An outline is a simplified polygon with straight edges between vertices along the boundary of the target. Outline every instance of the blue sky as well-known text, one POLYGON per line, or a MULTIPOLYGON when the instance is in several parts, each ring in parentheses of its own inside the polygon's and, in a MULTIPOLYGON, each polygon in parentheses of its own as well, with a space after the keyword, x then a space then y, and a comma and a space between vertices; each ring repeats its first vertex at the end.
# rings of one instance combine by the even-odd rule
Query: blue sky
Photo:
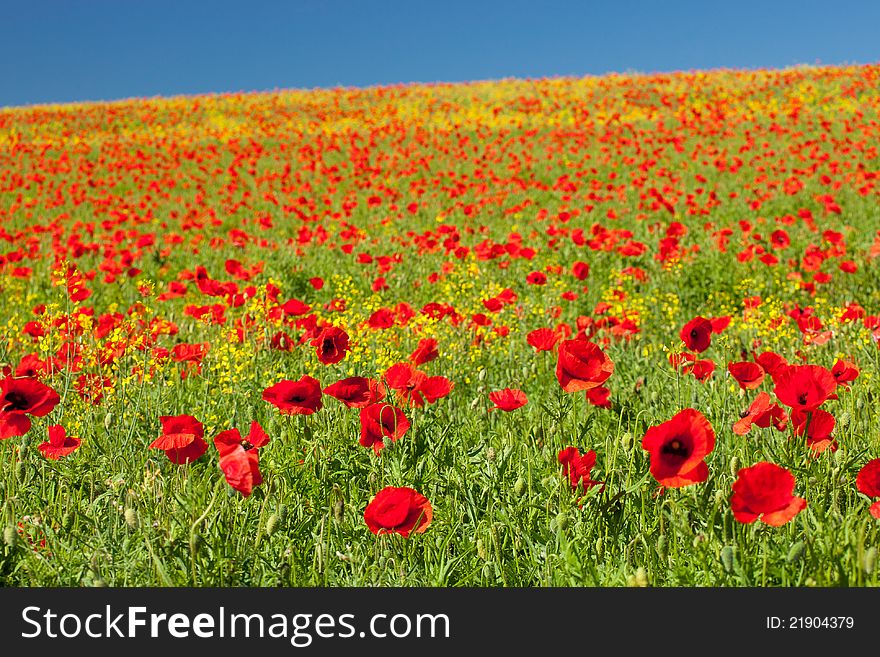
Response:
POLYGON ((490 79, 719 68, 783 67, 798 64, 880 62, 880 2, 840 0, 833 2, 777 0, 725 2, 606 0, 601 2, 549 0, 464 1, 378 0, 345 1, 295 0, 288 1, 86 0, 0 0, 0 106, 216 92, 490 79))

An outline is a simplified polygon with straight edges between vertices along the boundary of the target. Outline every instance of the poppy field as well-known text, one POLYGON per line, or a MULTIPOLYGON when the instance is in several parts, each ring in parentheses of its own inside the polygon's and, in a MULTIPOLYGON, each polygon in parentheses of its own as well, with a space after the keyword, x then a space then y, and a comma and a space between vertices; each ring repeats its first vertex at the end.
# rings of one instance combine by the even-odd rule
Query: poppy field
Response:
POLYGON ((0 584, 37 586, 876 586, 880 514, 880 275, 880 65, 522 80, 201 96, 0 109, 0 584))

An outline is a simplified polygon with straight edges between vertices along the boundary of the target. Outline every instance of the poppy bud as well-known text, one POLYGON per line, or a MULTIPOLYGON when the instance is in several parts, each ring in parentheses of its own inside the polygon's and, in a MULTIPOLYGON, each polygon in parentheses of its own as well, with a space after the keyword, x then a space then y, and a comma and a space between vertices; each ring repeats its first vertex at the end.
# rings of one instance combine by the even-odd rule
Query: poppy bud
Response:
POLYGON ((633 438, 631 432, 625 432, 621 438, 621 444, 624 450, 629 450, 632 444, 633 438))
POLYGON ((525 493, 526 489, 526 482, 524 478, 520 477, 516 481, 514 485, 514 493, 517 497, 521 497, 525 493))
POLYGON ((15 527, 12 525, 7 525, 3 531, 3 541, 6 546, 10 548, 14 548, 16 546, 18 538, 18 534, 15 527))
POLYGON ((139 523, 138 515, 136 509, 131 507, 127 507, 124 512, 124 517, 126 524, 131 530, 137 530, 139 523))
POLYGON ((786 557, 786 561, 791 564, 797 563, 803 555, 805 551, 805 544, 803 540, 799 540, 792 545, 786 557))
POLYGON ((489 447, 486 451, 486 457, 487 461, 491 463, 495 461, 497 456, 496 451, 493 447, 489 447))
POLYGON ((877 547, 872 546, 866 550, 863 556, 863 567, 867 575, 871 575, 875 568, 877 553, 877 547))
POLYGON ((104 588, 108 586, 107 582, 103 577, 99 575, 95 575, 91 580, 91 586, 98 588, 104 588))
POLYGON ((662 534, 657 538, 656 548, 659 558, 664 562, 667 558, 667 540, 666 535, 662 534))
POLYGON ((488 554, 486 550, 485 545, 482 539, 477 539, 476 544, 476 549, 478 557, 483 560, 487 560, 488 554))
POLYGON ((560 512, 557 516, 555 520, 555 525, 558 530, 563 531, 568 528, 569 524, 569 519, 565 512, 560 512))
POLYGON ((21 438, 19 445, 20 454, 26 453, 27 449, 31 443, 30 435, 26 435, 21 438))
POLYGON ((477 377, 479 381, 484 381, 487 375, 487 371, 485 368, 481 368, 478 373, 477 377))
POLYGON ((601 536, 596 539, 595 550, 597 559, 602 559, 604 552, 604 542, 601 536))
POLYGON ((856 401, 856 405, 858 410, 863 410, 865 405, 865 398, 863 397, 859 397, 856 401))
POLYGON ((734 564, 734 550, 732 546, 726 545, 720 550, 720 560, 726 572, 728 573, 732 572, 734 564))
POLYGON ((846 427, 849 423, 851 419, 851 414, 847 411, 842 411, 836 419, 836 423, 838 428, 842 428, 846 427))
POLYGON ((105 416, 103 423, 105 428, 105 430, 109 430, 113 422, 113 417, 112 413, 108 411, 106 415, 105 416))
POLYGON ((730 461, 730 472, 732 476, 736 478, 738 474, 740 462, 738 456, 733 456, 730 461))
POLYGON ((343 499, 339 499, 333 506, 333 514, 334 518, 337 523, 341 523, 344 518, 344 514, 345 504, 343 499))
POLYGON ((271 514, 267 520, 266 527, 265 531, 267 536, 272 536, 276 532, 278 527, 280 523, 280 519, 277 513, 271 514))
POLYGON ((73 525, 74 517, 73 513, 68 512, 63 515, 61 526, 64 531, 69 531, 73 525))
POLYGON ((22 461, 18 461, 15 466, 15 476, 18 481, 21 482, 25 479, 26 473, 26 464, 22 461))
POLYGON ((199 553, 204 543, 202 536, 200 535, 198 531, 193 530, 190 534, 189 543, 191 552, 195 555, 199 553))
POLYGON ((837 465, 842 466, 846 459, 846 453, 845 449, 841 447, 833 453, 834 459, 837 465))

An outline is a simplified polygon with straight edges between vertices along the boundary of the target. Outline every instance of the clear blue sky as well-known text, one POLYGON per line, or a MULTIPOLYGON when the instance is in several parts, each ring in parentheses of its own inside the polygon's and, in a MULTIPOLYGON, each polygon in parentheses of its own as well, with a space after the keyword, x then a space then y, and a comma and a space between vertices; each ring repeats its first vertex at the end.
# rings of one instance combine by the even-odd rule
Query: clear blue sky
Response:
POLYGON ((173 0, 0 0, 0 106, 181 94, 442 81, 596 74, 637 70, 645 72, 732 67, 781 67, 804 63, 867 63, 880 61, 880 1, 748 0, 721 2, 622 0, 471 0, 365 0, 215 1, 173 0))

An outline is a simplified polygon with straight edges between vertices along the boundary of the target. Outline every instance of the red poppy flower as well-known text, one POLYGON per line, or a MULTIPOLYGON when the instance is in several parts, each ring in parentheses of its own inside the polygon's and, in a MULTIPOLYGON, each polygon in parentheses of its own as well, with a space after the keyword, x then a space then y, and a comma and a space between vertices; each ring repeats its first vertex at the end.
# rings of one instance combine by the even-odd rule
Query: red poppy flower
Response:
POLYGON ((529 401, 523 391, 518 389, 506 388, 500 391, 489 393, 489 399, 496 405, 488 410, 502 410, 506 412, 512 411, 525 405, 529 401))
POLYGON ((539 272, 535 271, 528 274, 526 278, 527 283, 531 285, 543 285, 547 283, 547 276, 543 272, 539 272))
POLYGON ((728 372, 735 378, 742 389, 749 390, 759 387, 765 378, 765 374, 764 370, 759 364, 750 362, 736 362, 728 364, 728 372))
POLYGON ((344 359, 349 349, 349 336, 345 331, 337 327, 326 327, 310 343, 316 350, 316 354, 320 362, 326 365, 338 363, 344 359))
MULTIPOLYGON (((859 491, 870 498, 880 497, 880 458, 872 460, 865 464, 859 472, 856 479, 856 486, 859 491)), ((880 519, 880 500, 870 506, 869 512, 876 518, 880 519)))
POLYGON ((80 446, 81 442, 79 438, 66 435, 66 430, 60 425, 52 425, 48 427, 48 436, 49 440, 38 445, 38 450, 42 453, 44 457, 55 460, 70 454, 80 446))
POLYGON ((393 310, 386 308, 382 308, 371 314, 367 321, 367 325, 371 328, 376 329, 386 329, 391 327, 394 325, 395 319, 393 310))
POLYGON ((228 484, 233 488, 241 492, 244 497, 248 497, 254 488, 262 483, 263 479, 259 467, 258 449, 268 444, 270 438, 258 422, 254 421, 246 438, 242 438, 238 429, 234 429, 223 431, 215 437, 214 442, 220 457, 220 467, 228 484))
POLYGON ((792 411, 791 420, 795 435, 806 436, 807 444, 817 454, 830 448, 834 452, 837 448, 837 442, 831 435, 835 426, 835 419, 833 415, 821 409, 817 409, 810 411, 792 411))
POLYGON ((582 455, 577 447, 570 446, 562 450, 558 454, 558 460, 562 465, 564 476, 568 477, 571 486, 574 491, 579 489, 584 492, 588 488, 598 485, 603 485, 603 482, 592 480, 589 473, 596 463, 597 456, 595 451, 591 450, 582 455))
POLYGON ((440 355, 437 349, 438 344, 437 340, 432 338, 421 339, 416 349, 410 356, 410 361, 414 366, 418 366, 434 360, 440 355))
POLYGON ((541 328, 531 331, 527 336, 527 342, 538 351, 549 351, 553 349, 561 337, 560 334, 548 328, 541 328))
POLYGON ((733 485, 733 494, 731 498, 731 507, 735 519, 742 523, 751 523, 758 519, 771 526, 780 526, 788 522, 807 506, 806 500, 792 495, 796 482, 795 477, 786 469, 768 462, 759 462, 753 466, 739 470, 737 479, 733 485))
MULTIPOLYGON (((26 354, 20 361, 15 370, 14 376, 17 378, 40 378, 52 371, 54 363, 54 359, 49 357, 45 360, 40 359, 36 354, 26 354)), ((9 375, 8 371, 5 375, 9 375)))
POLYGON ((0 380, 0 440, 23 435, 31 428, 31 421, 28 415, 43 417, 50 413, 60 401, 59 395, 50 387, 35 379, 27 378, 7 378, 0 380))
POLYGON ((408 363, 398 363, 388 368, 385 373, 385 379, 389 387, 397 393, 399 399, 419 407, 423 405, 424 401, 419 391, 420 387, 428 377, 425 374, 408 363))
POLYGON ((307 314, 311 309, 311 307, 298 299, 292 298, 283 304, 281 307, 287 315, 298 316, 307 314))
POLYGON ((315 379, 305 374, 299 381, 283 380, 264 390, 262 395, 262 399, 276 406, 283 415, 294 415, 298 414, 309 415, 318 411, 324 406, 321 399, 322 393, 320 383, 315 379))
POLYGON ((715 368, 715 364, 712 360, 704 359, 694 361, 691 372, 698 381, 705 383, 713 375, 715 368))
POLYGON ((454 387, 454 383, 445 377, 441 376, 432 376, 426 378, 419 388, 419 392, 424 398, 427 403, 433 403, 449 394, 454 387))
POLYGON ((650 472, 660 484, 667 487, 680 487, 705 481, 708 476, 708 468, 703 459, 714 449, 715 435, 710 423, 699 411, 688 407, 666 422, 649 428, 642 441, 642 447, 650 453, 650 472))
POLYGON ((848 389, 850 383, 858 377, 860 372, 856 365, 848 361, 839 358, 834 364, 831 371, 838 385, 848 389))
POLYGON ((699 316, 686 323, 679 333, 687 348, 697 353, 703 352, 710 346, 713 329, 712 323, 707 319, 701 316, 699 316))
POLYGON ((592 389, 601 385, 610 377, 614 370, 614 364, 597 344, 583 340, 564 340, 559 348, 556 372, 557 378, 564 391, 569 392, 592 389))
POLYGON ((203 439, 204 433, 203 424, 191 415, 179 415, 177 416, 161 416, 160 420, 164 432, 148 446, 151 448, 163 450, 172 462, 178 464, 188 463, 201 457, 207 449, 207 444, 203 439))
POLYGON ((590 269, 589 265, 586 262, 578 261, 573 264, 572 268, 572 272, 575 277, 579 280, 584 280, 589 275, 590 269))
POLYGON ((433 514, 433 509, 428 499, 414 489, 406 487, 394 487, 388 486, 379 491, 368 504, 364 512, 364 519, 370 531, 377 535, 392 533, 399 534, 406 538, 412 533, 422 533, 431 525, 433 514))
POLYGON ((680 371, 681 375, 686 375, 692 372, 696 359, 695 355, 685 352, 674 352, 669 354, 668 360, 673 369, 680 371))
POLYGON ((760 392, 744 415, 735 422, 732 428, 734 433, 738 435, 746 435, 754 424, 762 428, 767 428, 772 424, 778 430, 783 431, 787 423, 788 416, 779 404, 770 404, 771 398, 767 392, 760 392))
POLYGON ((713 317, 708 319, 712 327, 712 332, 718 334, 722 333, 729 325, 731 320, 731 316, 723 316, 719 317, 713 317))
POLYGON ((350 377, 341 380, 325 388, 322 392, 337 399, 350 408, 360 408, 379 401, 385 398, 385 388, 378 380, 361 377, 350 377))
POLYGON ((411 426, 401 409, 382 403, 376 403, 362 408, 360 414, 361 431, 360 444, 365 447, 372 447, 376 455, 384 446, 385 437, 395 441, 403 437, 411 426))
POLYGON ((612 406, 610 399, 610 390, 604 386, 600 386, 586 391, 585 394, 587 400, 591 405, 602 408, 611 408, 612 406))
POLYGON ((768 374, 773 377, 780 368, 788 365, 787 360, 783 357, 771 351, 767 351, 756 357, 754 359, 763 369, 768 374))
POLYGON ((825 368, 817 365, 800 365, 798 366, 785 366, 778 369, 774 377, 775 387, 774 392, 780 401, 795 410, 809 411, 816 408, 827 400, 831 398, 837 386, 837 382, 833 374, 825 368))
POLYGON ((399 363, 390 367, 385 374, 385 379, 389 387, 396 392, 399 400, 416 407, 421 407, 426 403, 432 403, 449 394, 455 385, 445 377, 439 376, 429 377, 408 363, 399 363))

